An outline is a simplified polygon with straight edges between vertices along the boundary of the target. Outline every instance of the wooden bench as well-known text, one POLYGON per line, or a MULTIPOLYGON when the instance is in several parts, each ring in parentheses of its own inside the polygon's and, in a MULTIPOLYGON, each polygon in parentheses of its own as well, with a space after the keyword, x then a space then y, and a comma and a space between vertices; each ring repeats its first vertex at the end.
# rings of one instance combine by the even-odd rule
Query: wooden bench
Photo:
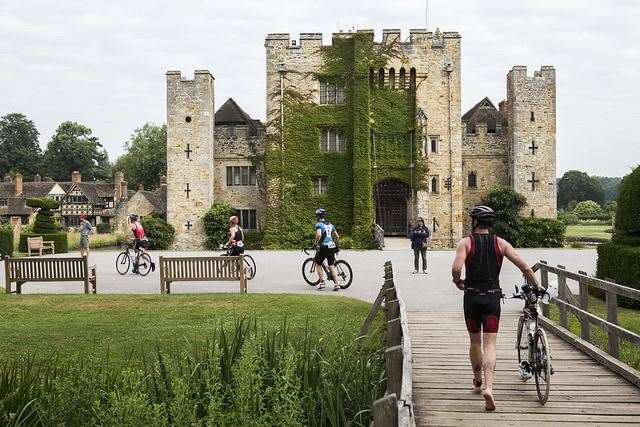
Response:
POLYGON ((171 283, 179 281, 185 282, 202 281, 239 281, 240 285, 240 293, 247 293, 247 280, 244 267, 244 255, 238 256, 210 257, 168 257, 160 256, 159 260, 160 276, 160 289, 161 293, 169 294, 171 290, 171 283))
POLYGON ((21 289, 22 285, 28 282, 49 282, 76 281, 83 282, 85 295, 89 293, 89 285, 92 284, 92 292, 95 294, 97 290, 96 269, 95 265, 89 267, 87 257, 43 258, 12 258, 7 256, 4 260, 5 266, 5 285, 6 293, 12 293, 21 294, 21 289), (12 292, 12 283, 16 283, 16 289, 12 292))
POLYGON ((50 251, 51 254, 55 254, 55 245, 53 241, 44 241, 42 236, 38 237, 27 237, 27 242, 28 256, 31 256, 31 251, 38 252, 39 256, 42 256, 44 250, 50 251))

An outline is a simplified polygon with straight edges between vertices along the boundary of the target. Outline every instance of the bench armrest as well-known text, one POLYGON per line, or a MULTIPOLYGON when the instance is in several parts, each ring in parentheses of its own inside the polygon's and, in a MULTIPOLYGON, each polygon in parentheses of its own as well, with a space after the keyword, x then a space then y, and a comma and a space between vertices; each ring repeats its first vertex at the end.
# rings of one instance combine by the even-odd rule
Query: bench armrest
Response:
POLYGON ((88 267, 88 273, 90 278, 96 277, 96 265, 92 265, 88 267))

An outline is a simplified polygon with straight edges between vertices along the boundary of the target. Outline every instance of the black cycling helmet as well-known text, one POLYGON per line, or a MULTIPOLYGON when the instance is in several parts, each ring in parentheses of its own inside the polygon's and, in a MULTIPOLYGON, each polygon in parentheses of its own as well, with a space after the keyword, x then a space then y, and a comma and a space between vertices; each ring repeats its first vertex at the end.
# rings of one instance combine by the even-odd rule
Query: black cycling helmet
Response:
POLYGON ((138 215, 131 213, 130 215, 129 213, 129 218, 132 222, 136 222, 134 221, 138 220, 138 215))
POLYGON ((487 206, 482 205, 473 207, 469 212, 469 216, 473 219, 473 228, 480 224, 481 225, 491 225, 495 219, 496 214, 494 210, 487 206))
POLYGON ((326 210, 322 208, 317 208, 315 212, 317 220, 318 219, 324 219, 326 215, 326 210))

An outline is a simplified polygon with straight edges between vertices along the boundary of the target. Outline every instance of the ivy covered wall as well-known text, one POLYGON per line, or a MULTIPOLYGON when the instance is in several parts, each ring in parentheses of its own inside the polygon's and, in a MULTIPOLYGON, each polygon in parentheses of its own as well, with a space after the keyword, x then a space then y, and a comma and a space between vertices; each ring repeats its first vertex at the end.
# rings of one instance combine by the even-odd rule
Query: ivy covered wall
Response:
MULTIPOLYGON (((268 205, 266 215, 265 246, 276 248, 297 248, 309 245, 313 237, 314 212, 317 207, 327 208, 329 220, 335 224, 340 235, 353 237, 355 247, 372 247, 372 226, 375 220, 374 195, 375 182, 388 178, 395 178, 415 187, 415 175, 424 176, 426 167, 421 156, 417 156, 412 134, 414 129, 415 103, 413 94, 408 90, 373 88, 370 83, 370 69, 377 70, 385 65, 390 57, 399 54, 393 45, 375 44, 371 33, 356 33, 345 37, 334 38, 332 46, 323 46, 312 54, 322 56, 322 66, 307 76, 293 74, 287 78, 283 104, 284 118, 282 127, 277 122, 278 133, 270 135, 267 145, 265 164, 269 191, 276 202, 268 205), (345 85, 345 103, 341 105, 318 105, 314 99, 314 93, 302 92, 295 85, 295 78, 333 81, 345 85), (320 131, 327 128, 340 129, 347 138, 346 152, 320 152, 320 131), (325 195, 314 194, 314 177, 328 176, 328 189, 325 195)), ((273 102, 280 102, 279 94, 272 94, 273 102)))

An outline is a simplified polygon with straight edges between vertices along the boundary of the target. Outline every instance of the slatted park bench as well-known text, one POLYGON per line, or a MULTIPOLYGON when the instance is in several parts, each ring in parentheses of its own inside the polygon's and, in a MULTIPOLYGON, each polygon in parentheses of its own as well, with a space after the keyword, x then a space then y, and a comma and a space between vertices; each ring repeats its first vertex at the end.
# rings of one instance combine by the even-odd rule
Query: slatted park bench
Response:
POLYGON ((160 292, 168 294, 171 292, 171 283, 180 281, 184 282, 205 281, 239 281, 240 287, 240 293, 247 293, 247 280, 244 267, 244 255, 239 256, 207 257, 168 257, 162 256, 159 258, 160 278, 160 292))
POLYGON ((89 294, 89 285, 91 285, 93 294, 97 292, 96 265, 89 265, 86 257, 26 258, 12 258, 7 256, 4 260, 5 266, 5 285, 6 293, 12 293, 21 294, 22 285, 28 282, 82 282, 84 285, 84 293, 89 294), (12 290, 12 283, 16 284, 15 291, 12 290))

